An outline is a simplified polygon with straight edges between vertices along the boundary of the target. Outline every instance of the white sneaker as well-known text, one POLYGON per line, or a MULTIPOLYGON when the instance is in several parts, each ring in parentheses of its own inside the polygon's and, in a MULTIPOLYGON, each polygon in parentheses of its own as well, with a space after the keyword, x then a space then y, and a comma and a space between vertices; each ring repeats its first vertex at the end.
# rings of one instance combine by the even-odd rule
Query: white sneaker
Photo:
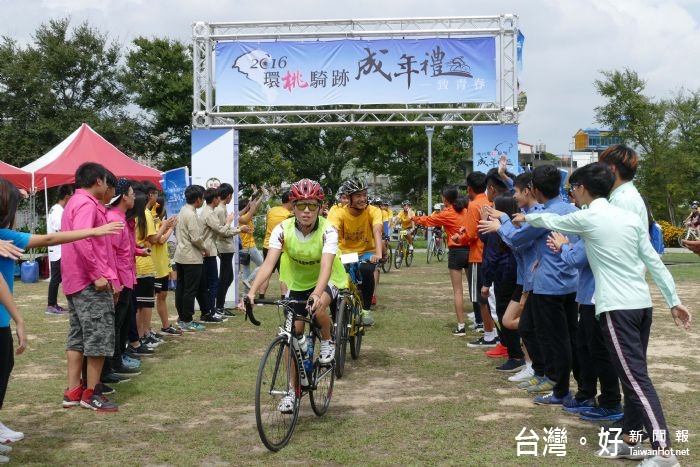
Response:
POLYGON ((10 459, 10 458, 4 455, 0 455, 0 464, 4 464, 9 463, 10 459))
POLYGON ((329 341, 321 341, 319 359, 320 364, 328 364, 332 362, 334 358, 335 349, 335 345, 332 341, 328 340, 329 341))
POLYGON ((670 457, 664 457, 656 455, 645 458, 637 467, 680 467, 680 463, 675 455, 671 455, 670 457))
POLYGON ((532 367, 532 363, 527 361, 524 368, 514 375, 511 376, 507 379, 512 382, 524 382, 530 380, 534 375, 534 371, 532 367))
POLYGON ((7 443, 21 441, 24 437, 24 433, 12 430, 0 422, 0 443, 7 443))
POLYGON ((293 414, 296 398, 294 394, 290 394, 286 396, 284 396, 278 405, 278 410, 283 414, 293 414))
POLYGON ((12 448, 13 447, 2 444, 0 444, 0 454, 6 454, 12 451, 12 448))
POLYGON ((223 322, 229 321, 228 320, 228 316, 218 312, 215 312, 213 313, 214 317, 215 317, 219 319, 223 322))

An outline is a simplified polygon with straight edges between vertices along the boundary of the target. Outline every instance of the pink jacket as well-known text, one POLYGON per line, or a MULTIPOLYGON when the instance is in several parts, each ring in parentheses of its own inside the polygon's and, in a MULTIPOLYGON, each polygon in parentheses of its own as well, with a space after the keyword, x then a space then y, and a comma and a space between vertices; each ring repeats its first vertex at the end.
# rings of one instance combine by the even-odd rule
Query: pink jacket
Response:
POLYGON ((107 222, 121 221, 125 223, 125 228, 119 234, 109 236, 110 238, 115 259, 117 278, 115 290, 120 290, 124 287, 133 289, 136 283, 136 274, 134 257, 135 253, 135 245, 134 222, 132 221, 127 222, 125 213, 115 207, 107 211, 107 222))

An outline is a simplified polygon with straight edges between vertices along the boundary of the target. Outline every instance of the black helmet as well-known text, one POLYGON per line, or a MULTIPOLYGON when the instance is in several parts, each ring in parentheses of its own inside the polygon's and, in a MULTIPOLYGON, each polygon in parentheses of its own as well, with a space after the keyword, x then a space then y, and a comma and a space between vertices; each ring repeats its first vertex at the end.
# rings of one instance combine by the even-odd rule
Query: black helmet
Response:
POLYGON ((354 176, 344 182, 342 186, 343 192, 347 195, 351 195, 358 192, 362 191, 366 191, 368 187, 366 182, 362 177, 354 176))
POLYGON ((412 203, 408 200, 404 200, 401 204, 403 208, 403 206, 408 206, 406 205, 410 206, 411 204, 412 203))

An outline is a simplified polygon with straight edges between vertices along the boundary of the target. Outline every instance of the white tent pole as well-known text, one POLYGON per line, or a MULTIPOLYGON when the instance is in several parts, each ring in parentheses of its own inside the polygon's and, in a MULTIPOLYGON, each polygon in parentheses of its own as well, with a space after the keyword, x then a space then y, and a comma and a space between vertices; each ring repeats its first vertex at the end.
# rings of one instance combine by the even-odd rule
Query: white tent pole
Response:
MULTIPOLYGON (((48 223, 49 219, 48 217, 49 213, 48 202, 48 193, 46 177, 44 177, 44 182, 45 204, 45 212, 46 218, 45 216, 47 228, 47 234, 48 232, 48 223)), ((47 262, 49 266, 49 277, 51 277, 51 262, 48 257, 48 253, 47 255, 47 262)))

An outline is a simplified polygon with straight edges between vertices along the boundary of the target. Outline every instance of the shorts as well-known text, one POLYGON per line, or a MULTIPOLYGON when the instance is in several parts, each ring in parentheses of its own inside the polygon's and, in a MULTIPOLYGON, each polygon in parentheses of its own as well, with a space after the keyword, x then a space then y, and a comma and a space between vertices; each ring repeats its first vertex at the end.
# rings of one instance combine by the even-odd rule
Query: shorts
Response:
POLYGON ((92 284, 81 291, 67 296, 69 311, 69 330, 67 342, 67 350, 78 351, 89 357, 109 357, 113 356, 115 345, 114 310, 113 296, 109 290, 98 292, 92 284))
MULTIPOLYGON (((280 271, 280 259, 278 259, 273 270, 279 273, 280 271)), ((268 249, 263 247, 262 251, 263 255, 263 259, 265 259, 269 250, 268 249)))
POLYGON ((448 269, 455 270, 460 270, 468 267, 468 262, 469 248, 465 247, 450 247, 448 253, 448 269))
POLYGON ((155 305, 155 277, 137 277, 137 283, 134 289, 134 295, 136 299, 137 308, 153 308, 155 305))
MULTIPOLYGON (((297 315, 306 316, 308 313, 306 309, 306 302, 315 288, 304 291, 288 291, 287 298, 291 300, 298 300, 303 302, 299 303, 292 305, 297 315)), ((338 288, 332 284, 328 284, 325 291, 331 298, 331 304, 333 304, 338 295, 338 288)))
POLYGON ((468 264, 467 274, 469 285, 470 301, 473 303, 488 304, 488 299, 483 297, 480 292, 483 284, 482 273, 481 269, 482 263, 470 262, 468 264))
POLYGON ((156 295, 160 292, 167 292, 169 289, 169 276, 162 276, 164 277, 157 278, 155 279, 154 284, 154 291, 156 295))
POLYGON ((520 302, 522 296, 523 290, 523 286, 520 284, 516 284, 515 288, 511 297, 511 301, 516 302, 520 302))

